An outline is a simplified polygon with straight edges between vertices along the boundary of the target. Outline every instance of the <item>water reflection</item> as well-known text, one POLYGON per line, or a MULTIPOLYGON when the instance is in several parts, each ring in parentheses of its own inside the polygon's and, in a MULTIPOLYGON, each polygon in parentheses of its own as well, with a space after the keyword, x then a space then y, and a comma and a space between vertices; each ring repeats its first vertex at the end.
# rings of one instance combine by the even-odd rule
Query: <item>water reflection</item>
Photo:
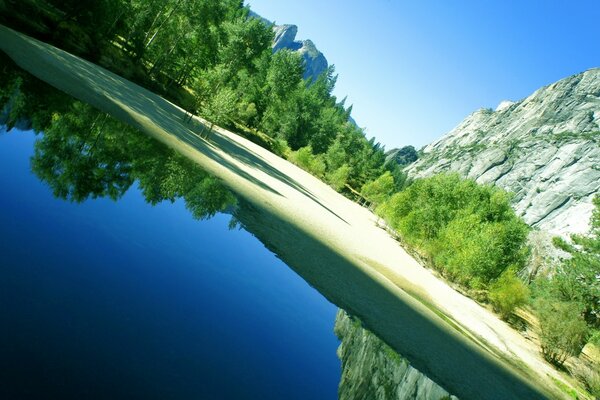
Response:
MULTIPOLYGON (((57 91, 12 67, 9 61, 2 59, 0 99, 6 106, 2 116, 8 128, 28 124, 38 132, 44 132, 36 141, 31 164, 32 171, 51 188, 56 197, 76 202, 92 198, 107 197, 117 201, 137 181, 146 201, 153 205, 166 201, 172 202, 180 198, 195 219, 209 218, 222 211, 231 215, 231 226, 240 226, 254 235, 293 269, 334 303, 344 305, 351 313, 360 313, 362 305, 349 299, 358 291, 366 298, 385 301, 386 293, 341 256, 293 225, 235 196, 218 181, 192 162, 150 138, 87 105, 57 91), (310 258, 303 250, 311 249, 310 258)), ((393 350, 358 324, 351 322, 345 314, 339 314, 336 330, 343 342, 339 352, 344 372, 339 390, 340 399, 362 398, 369 399, 443 398, 446 392, 408 366, 393 350), (365 371, 378 372, 365 375, 365 371), (361 337, 369 340, 355 340, 361 337)))

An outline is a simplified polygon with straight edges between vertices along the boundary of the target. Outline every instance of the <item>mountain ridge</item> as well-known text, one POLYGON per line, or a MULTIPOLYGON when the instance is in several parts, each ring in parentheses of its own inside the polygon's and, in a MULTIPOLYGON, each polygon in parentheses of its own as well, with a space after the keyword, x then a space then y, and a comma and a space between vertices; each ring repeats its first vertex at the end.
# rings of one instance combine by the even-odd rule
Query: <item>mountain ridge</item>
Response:
POLYGON ((443 172, 455 172, 484 184, 494 184, 514 194, 513 205, 518 214, 530 225, 553 234, 568 237, 571 233, 582 234, 589 230, 589 220, 593 209, 592 198, 600 189, 600 68, 592 68, 542 87, 527 97, 516 102, 503 102, 495 109, 479 109, 468 116, 452 130, 422 149, 419 160, 404 169, 411 178, 421 178, 443 172))

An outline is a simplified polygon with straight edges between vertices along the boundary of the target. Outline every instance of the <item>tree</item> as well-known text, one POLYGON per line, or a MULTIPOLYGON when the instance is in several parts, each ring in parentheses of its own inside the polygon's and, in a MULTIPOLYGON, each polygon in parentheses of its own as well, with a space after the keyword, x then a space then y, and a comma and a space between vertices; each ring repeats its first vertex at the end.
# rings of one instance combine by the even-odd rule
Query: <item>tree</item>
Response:
POLYGON ((333 171, 329 172, 327 175, 327 180, 332 187, 337 191, 341 191, 345 186, 347 182, 348 177, 351 171, 351 169, 347 164, 343 164, 343 165, 333 171))
POLYGON ((542 353, 545 359, 551 363, 561 367, 568 357, 579 355, 587 341, 589 333, 588 327, 580 314, 578 305, 571 302, 558 302, 545 298, 539 298, 536 303, 536 310, 540 326, 540 338, 542 353))
POLYGON ((409 145, 396 150, 393 150, 386 154, 388 158, 387 163, 394 163, 400 166, 405 166, 414 162, 418 159, 418 154, 414 147, 409 145))
POLYGON ((529 289, 516 275, 514 269, 510 268, 501 274, 501 276, 491 285, 488 297, 494 308, 502 317, 504 319, 508 319, 517 307, 524 305, 529 299, 529 289))
POLYGON ((565 246, 566 250, 571 254, 571 258, 564 260, 554 279, 556 286, 562 298, 581 303, 583 317, 593 327, 600 328, 600 195, 596 195, 593 200, 595 207, 591 220, 591 230, 589 235, 572 235, 573 246, 565 246))
POLYGON ((215 124, 222 126, 226 126, 230 124, 232 118, 236 111, 237 105, 237 94, 231 89, 226 87, 220 90, 210 99, 205 103, 202 110, 204 115, 211 123, 209 130, 211 132, 215 124))
POLYGON ((395 194, 377 210, 402 237, 410 245, 418 249, 430 258, 434 266, 442 271, 450 278, 470 288, 484 289, 497 278, 510 266, 519 269, 524 265, 527 253, 526 240, 528 229, 525 223, 515 215, 510 206, 508 195, 499 188, 477 185, 474 181, 460 178, 457 174, 441 174, 429 178, 416 180, 401 192, 395 194))
POLYGON ((393 192, 395 188, 394 179, 392 175, 389 171, 387 171, 375 180, 367 183, 362 187, 361 192, 362 196, 368 200, 376 205, 381 204, 390 197, 393 192))
POLYGON ((115 200, 123 195, 133 182, 131 163, 132 152, 119 141, 122 132, 116 127, 123 127, 118 122, 82 103, 75 102, 70 113, 55 114, 50 124, 45 128, 43 137, 35 143, 35 151, 31 161, 33 172, 50 186, 57 197, 79 202, 92 198, 107 196, 115 200))

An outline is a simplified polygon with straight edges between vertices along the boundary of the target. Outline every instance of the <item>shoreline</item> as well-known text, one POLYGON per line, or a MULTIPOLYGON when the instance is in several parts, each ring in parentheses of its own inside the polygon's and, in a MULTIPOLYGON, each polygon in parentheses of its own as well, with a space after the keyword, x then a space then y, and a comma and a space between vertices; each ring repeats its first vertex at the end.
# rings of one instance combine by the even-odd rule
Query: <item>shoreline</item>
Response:
POLYGON ((563 381, 562 376, 543 360, 536 347, 495 315, 455 290, 410 256, 389 233, 377 226, 377 218, 373 213, 344 197, 308 173, 251 142, 216 126, 209 143, 197 134, 207 122, 195 116, 190 124, 184 123, 185 111, 160 97, 97 66, 4 27, 0 25, 0 46, 19 66, 55 87, 104 111, 151 136, 193 160, 260 211, 261 218, 250 222, 252 231, 263 243, 268 242, 287 264, 335 304, 358 316, 368 327, 406 358, 418 369, 452 393, 462 398, 567 398, 553 380, 563 381), (282 239, 284 233, 288 242, 294 242, 293 248, 282 239))

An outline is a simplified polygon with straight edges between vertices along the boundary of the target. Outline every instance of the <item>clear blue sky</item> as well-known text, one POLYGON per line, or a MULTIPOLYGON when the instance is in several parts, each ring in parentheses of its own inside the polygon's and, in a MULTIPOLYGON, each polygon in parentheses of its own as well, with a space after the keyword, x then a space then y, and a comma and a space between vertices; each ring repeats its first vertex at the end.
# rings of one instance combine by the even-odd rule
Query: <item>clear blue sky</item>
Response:
POLYGON ((311 39, 335 67, 339 76, 335 93, 340 99, 348 94, 348 104, 354 104, 353 116, 361 127, 367 127, 367 136, 376 136, 388 149, 408 144, 420 147, 432 141, 451 129, 470 113, 482 107, 495 108, 500 101, 522 99, 540 87, 565 77, 600 65, 600 0, 477 1, 375 0, 247 0, 253 11, 279 24, 298 24, 298 39, 311 39))

